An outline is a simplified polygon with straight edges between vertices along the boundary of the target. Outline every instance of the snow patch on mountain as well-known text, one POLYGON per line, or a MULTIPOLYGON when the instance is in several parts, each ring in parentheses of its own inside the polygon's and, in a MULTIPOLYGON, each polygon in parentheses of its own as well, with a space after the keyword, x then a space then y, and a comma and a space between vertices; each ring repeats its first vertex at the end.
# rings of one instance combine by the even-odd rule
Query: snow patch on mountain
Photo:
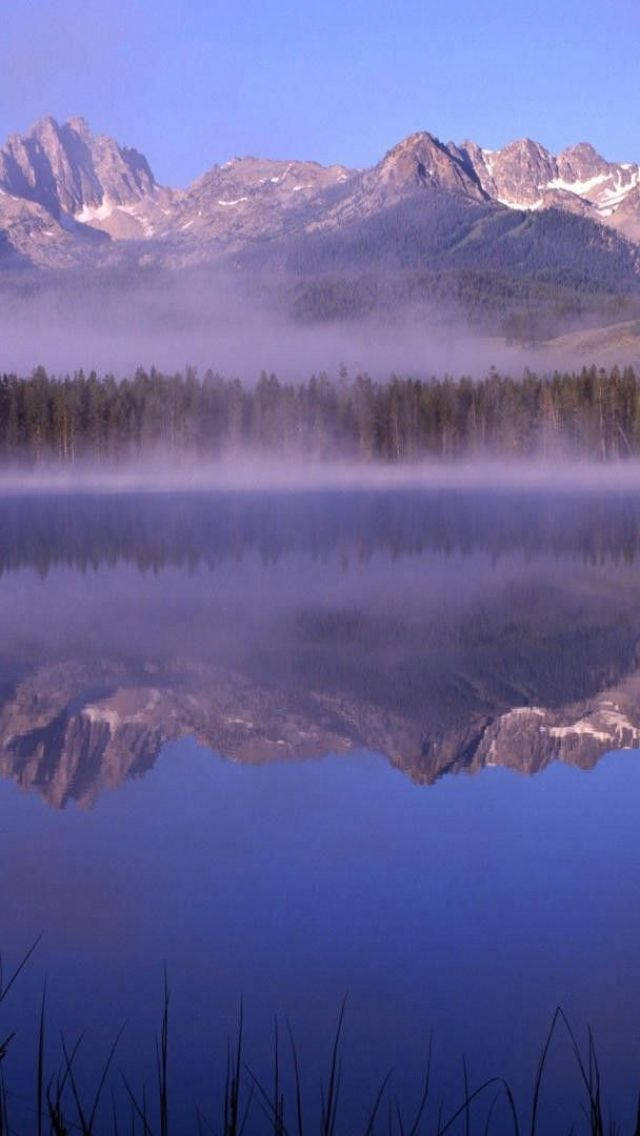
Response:
POLYGON ((567 192, 574 193, 580 196, 585 196, 597 186, 608 180, 607 174, 599 174, 592 178, 581 181, 577 180, 572 182, 569 182, 560 177, 555 178, 548 182, 546 188, 551 189, 559 189, 567 192))

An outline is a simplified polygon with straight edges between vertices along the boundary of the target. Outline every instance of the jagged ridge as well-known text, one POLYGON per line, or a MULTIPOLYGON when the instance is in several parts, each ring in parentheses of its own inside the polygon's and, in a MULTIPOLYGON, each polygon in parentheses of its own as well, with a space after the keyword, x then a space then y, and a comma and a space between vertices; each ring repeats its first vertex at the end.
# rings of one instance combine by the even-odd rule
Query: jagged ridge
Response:
POLYGON ((440 191, 478 204, 534 211, 554 206, 614 227, 632 240, 640 240, 640 166, 606 161, 587 143, 581 143, 555 156, 538 143, 524 138, 493 152, 472 142, 444 144, 429 132, 417 132, 395 146, 371 169, 360 171, 306 161, 280 161, 239 157, 209 170, 183 191, 159 187, 144 155, 105 136, 93 134, 83 118, 73 118, 61 125, 48 115, 23 135, 13 134, 0 151, 0 225, 10 245, 27 258, 44 263, 60 262, 60 246, 68 252, 87 228, 107 232, 113 239, 160 239, 180 244, 186 257, 203 244, 209 257, 215 244, 236 246, 260 237, 340 229, 425 193, 440 191))

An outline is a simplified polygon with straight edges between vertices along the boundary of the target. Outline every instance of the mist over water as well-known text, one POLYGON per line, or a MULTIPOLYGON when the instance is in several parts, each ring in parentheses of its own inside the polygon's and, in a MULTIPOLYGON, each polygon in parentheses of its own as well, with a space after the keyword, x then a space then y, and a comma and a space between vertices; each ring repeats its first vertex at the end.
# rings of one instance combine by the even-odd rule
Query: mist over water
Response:
POLYGON ((44 461, 29 469, 10 465, 0 472, 0 494, 17 497, 47 494, 124 494, 248 492, 266 490, 276 493, 370 490, 393 493, 399 491, 491 490, 497 493, 520 489, 548 491, 571 498, 576 492, 622 494, 640 491, 640 461, 630 460, 607 464, 566 459, 547 461, 462 460, 454 463, 414 462, 403 464, 349 462, 337 459, 315 460, 260 458, 243 451, 239 454, 229 453, 213 462, 184 456, 150 458, 143 461, 93 464, 84 460, 66 468, 44 461))

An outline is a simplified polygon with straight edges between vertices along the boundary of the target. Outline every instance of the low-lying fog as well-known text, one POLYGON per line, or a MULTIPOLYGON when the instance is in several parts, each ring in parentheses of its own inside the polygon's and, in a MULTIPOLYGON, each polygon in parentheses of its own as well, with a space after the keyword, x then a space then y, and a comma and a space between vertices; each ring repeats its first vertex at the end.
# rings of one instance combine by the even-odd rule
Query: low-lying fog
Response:
POLYGON ((0 372, 26 374, 39 365, 58 375, 81 369, 120 376, 154 365, 166 372, 192 366, 204 371, 208 368, 251 384, 264 369, 286 380, 303 380, 320 371, 336 376, 342 366, 352 375, 362 370, 381 380, 393 373, 423 378, 443 374, 479 376, 493 366, 520 374, 526 366, 539 370, 556 365, 546 351, 507 346, 502 338, 483 336, 464 325, 454 313, 429 310, 426 305, 392 316, 380 311, 366 318, 308 322, 292 319, 290 285, 203 272, 183 272, 174 276, 156 274, 92 278, 59 276, 23 277, 17 284, 5 278, 0 293, 0 372))
POLYGON ((173 462, 152 460, 109 467, 80 463, 65 467, 44 463, 32 468, 8 467, 0 473, 0 494, 87 492, 122 493, 127 492, 300 491, 352 489, 411 490, 484 488, 489 490, 538 489, 570 493, 581 491, 631 492, 640 490, 640 461, 626 460, 605 464, 564 460, 545 461, 462 460, 445 464, 426 462, 391 464, 384 462, 359 463, 335 460, 304 462, 295 459, 279 462, 245 457, 228 457, 209 463, 187 458, 173 462))
MULTIPOLYGON (((137 268, 93 275, 44 273, 0 278, 0 373, 27 376, 41 363, 50 375, 71 374, 79 370, 121 377, 155 365, 167 375, 192 365, 202 376, 208 368, 251 387, 263 371, 276 373, 281 380, 303 383, 316 373, 353 378, 364 371, 379 381, 397 375, 421 378, 468 375, 479 378, 495 368, 518 379, 527 367, 543 376, 559 364, 546 349, 507 347, 502 339, 477 335, 452 313, 421 308, 357 319, 307 322, 294 319, 294 278, 238 275, 199 269, 172 274, 137 268)), ((350 487, 531 486, 627 489, 640 487, 640 466, 624 437, 617 450, 630 458, 591 464, 574 460, 564 441, 556 440, 552 461, 544 448, 544 460, 491 460, 489 446, 483 456, 446 462, 409 460, 396 463, 349 461, 353 449, 323 461, 299 447, 297 457, 259 456, 249 450, 223 448, 215 461, 177 452, 170 458, 147 448, 144 459, 109 466, 103 453, 100 463, 55 464, 42 454, 33 466, 11 465, 12 456, 5 454, 0 479, 0 492, 83 490, 140 490, 273 489, 350 487)), ((577 369, 585 361, 569 354, 562 361, 563 369, 577 369)))

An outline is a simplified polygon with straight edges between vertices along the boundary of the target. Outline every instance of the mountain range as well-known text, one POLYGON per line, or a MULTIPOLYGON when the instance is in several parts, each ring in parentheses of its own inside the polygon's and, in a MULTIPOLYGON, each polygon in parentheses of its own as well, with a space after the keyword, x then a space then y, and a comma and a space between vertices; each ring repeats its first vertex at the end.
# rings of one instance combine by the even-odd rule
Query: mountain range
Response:
POLYGON ((371 217, 392 206, 417 198, 426 207, 433 194, 444 193, 470 205, 498 212, 537 213, 551 208, 577 214, 634 242, 640 241, 640 167, 636 164, 607 162, 589 143, 580 143, 555 156, 537 142, 522 138, 494 152, 471 142, 444 144, 428 132, 415 133, 392 148, 373 168, 361 170, 297 160, 284 161, 245 157, 215 165, 184 190, 159 186, 144 155, 105 136, 93 134, 83 118, 73 118, 60 126, 50 115, 37 122, 25 135, 12 134, 0 150, 0 225, 5 247, 38 264, 71 262, 87 249, 87 237, 103 236, 90 247, 103 251, 112 243, 136 241, 154 244, 169 257, 169 248, 184 261, 211 257, 251 242, 298 234, 336 231, 371 217))

